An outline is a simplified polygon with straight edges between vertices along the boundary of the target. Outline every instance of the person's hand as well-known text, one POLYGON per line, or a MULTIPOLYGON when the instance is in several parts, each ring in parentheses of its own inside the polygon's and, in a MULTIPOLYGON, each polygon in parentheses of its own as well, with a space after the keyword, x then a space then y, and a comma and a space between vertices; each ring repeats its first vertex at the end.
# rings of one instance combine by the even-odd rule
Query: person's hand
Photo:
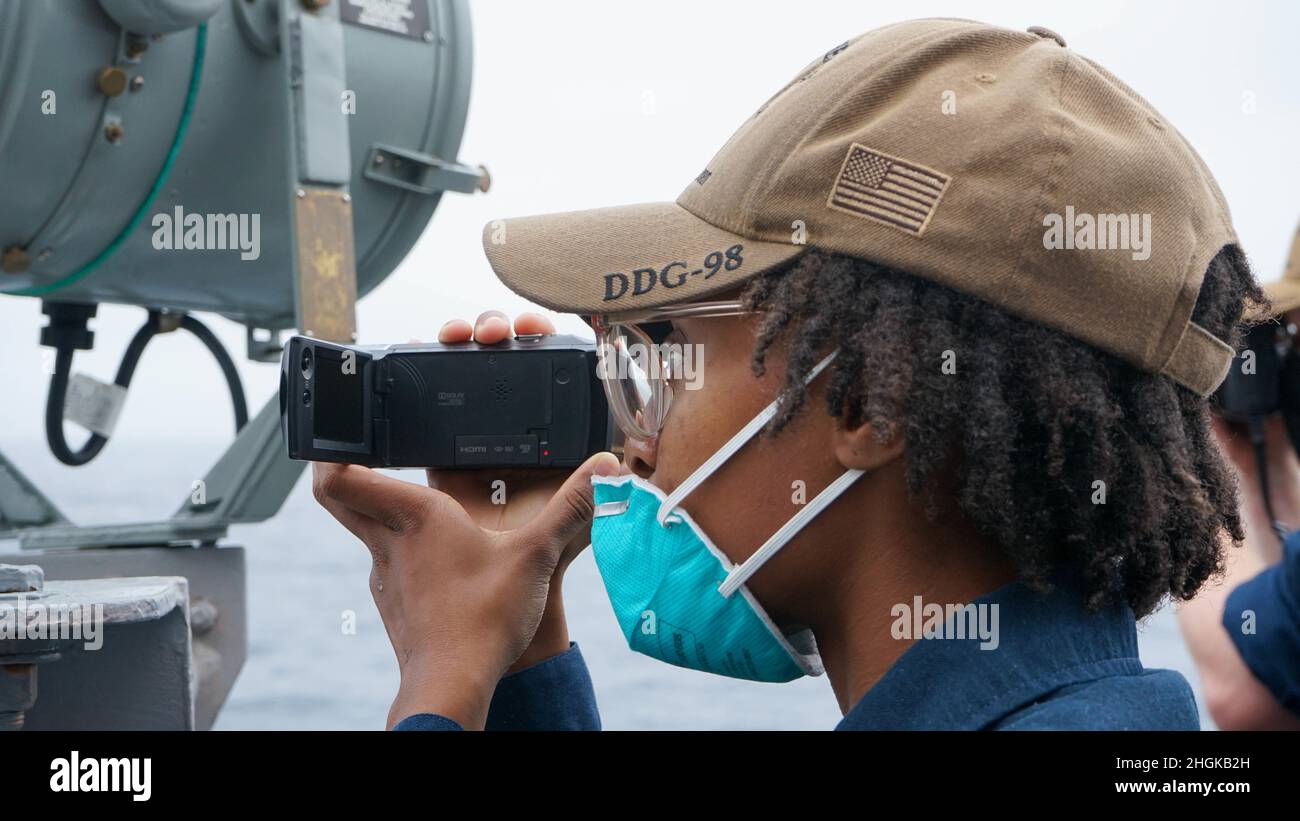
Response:
POLYGON ((593 507, 590 475, 611 475, 619 470, 613 454, 600 453, 576 470, 537 516, 519 528, 501 531, 480 527, 454 498, 437 490, 394 479, 357 465, 314 463, 314 496, 332 515, 367 545, 373 558, 370 588, 400 665, 401 687, 389 714, 389 726, 409 714, 428 712, 450 717, 468 728, 482 728, 496 682, 532 641, 546 605, 551 580, 564 549, 579 531, 589 526, 593 507))
MULTIPOLYGON (((521 470, 495 476, 505 482, 505 505, 492 505, 490 470, 472 475, 430 472, 431 489, 394 479, 355 465, 313 464, 314 494, 324 507, 368 546, 374 559, 370 587, 399 662, 402 685, 389 713, 389 725, 413 713, 430 712, 450 717, 466 727, 481 728, 497 681, 533 644, 545 612, 558 605, 558 572, 585 543, 592 512, 591 474, 615 475, 620 468, 613 454, 603 453, 594 456, 566 478, 521 470)), ((476 338, 485 342, 509 328, 501 314, 485 314, 476 325, 486 333, 476 338)), ((462 341, 464 329, 454 322, 443 327, 441 342, 462 341)), ((567 647, 561 607, 558 620, 567 647)))
MULTIPOLYGON (((481 471, 428 470, 428 485, 455 498, 479 526, 497 531, 515 529, 533 520, 562 486, 570 471, 563 469, 497 469, 481 471)), ((584 525, 562 551, 550 584, 545 612, 532 641, 506 673, 522 669, 568 650, 569 640, 563 605, 562 582, 564 573, 570 563, 590 542, 590 527, 584 525)), ((511 324, 504 313, 491 309, 479 315, 473 325, 462 319, 453 319, 444 324, 438 334, 438 342, 445 344, 466 343, 495 344, 511 336, 511 324)), ((557 333, 550 318, 526 311, 515 318, 513 331, 516 336, 557 333)))

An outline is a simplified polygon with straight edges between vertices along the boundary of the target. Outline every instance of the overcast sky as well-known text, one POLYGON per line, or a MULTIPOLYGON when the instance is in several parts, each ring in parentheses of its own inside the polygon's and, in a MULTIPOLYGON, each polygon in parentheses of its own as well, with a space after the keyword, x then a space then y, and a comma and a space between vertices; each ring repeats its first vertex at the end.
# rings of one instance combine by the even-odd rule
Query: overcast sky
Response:
MULTIPOLYGON (((481 226, 492 218, 675 198, 739 124, 803 65, 853 35, 906 16, 961 16, 1019 29, 1041 24, 1063 35, 1072 49, 1102 63, 1151 101, 1200 151, 1226 192, 1240 237, 1261 279, 1277 278, 1300 211, 1300 93, 1299 4, 1288 2, 912 2, 896 4, 802 0, 798 3, 746 0, 539 2, 496 0, 473 3, 476 69, 468 127, 460 160, 490 167, 494 186, 488 195, 448 195, 410 256, 358 309, 362 342, 377 343, 432 336, 444 320, 494 306, 513 312, 526 306, 497 283, 482 256, 481 226), (1247 93, 1254 95, 1254 114, 1242 111, 1247 93)), ((175 334, 155 341, 140 367, 119 428, 122 439, 214 439, 227 434, 231 416, 218 370, 195 340, 175 334)), ((0 447, 42 439, 41 416, 47 384, 36 339, 43 321, 36 299, 0 297, 0 345, 6 366, 0 447)), ((78 356, 78 369, 110 380, 123 348, 144 315, 137 307, 103 306, 95 323, 97 350, 78 356)), ((241 363, 254 412, 276 387, 274 365, 241 363)), ((111 448, 91 470, 110 476, 116 459, 167 458, 166 453, 111 448)), ((205 317, 243 361, 242 328, 217 317, 205 317)), ((576 331, 582 325, 569 317, 560 325, 576 331)))

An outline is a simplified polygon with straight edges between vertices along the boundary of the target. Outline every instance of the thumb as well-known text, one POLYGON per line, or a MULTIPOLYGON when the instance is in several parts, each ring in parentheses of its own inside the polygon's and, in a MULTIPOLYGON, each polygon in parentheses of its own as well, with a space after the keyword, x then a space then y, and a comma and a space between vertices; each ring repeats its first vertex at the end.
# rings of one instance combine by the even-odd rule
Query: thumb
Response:
POLYGON ((620 465, 616 456, 609 452, 601 452, 592 456, 572 474, 550 500, 540 514, 520 529, 519 534, 526 544, 532 544, 554 552, 557 558, 561 550, 585 527, 591 522, 594 510, 593 492, 590 479, 593 475, 610 476, 619 474, 620 465))

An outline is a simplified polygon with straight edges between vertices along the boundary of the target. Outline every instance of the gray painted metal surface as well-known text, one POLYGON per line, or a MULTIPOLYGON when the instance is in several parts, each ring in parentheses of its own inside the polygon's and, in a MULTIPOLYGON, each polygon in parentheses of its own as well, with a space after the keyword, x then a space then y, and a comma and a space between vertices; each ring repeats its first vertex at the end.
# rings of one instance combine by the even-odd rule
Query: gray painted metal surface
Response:
POLYGON ((296 97, 301 127, 299 131, 299 178, 304 181, 343 185, 351 180, 349 132, 346 116, 340 116, 340 108, 344 105, 347 79, 343 59, 344 27, 339 21, 312 15, 303 15, 298 18, 294 39, 296 50, 293 56, 295 69, 300 75, 296 97))
POLYGON ((0 452, 0 538, 12 537, 17 529, 67 523, 67 519, 49 499, 16 466, 0 452))
POLYGON ((126 30, 146 34, 158 34, 175 32, 194 27, 212 17, 227 0, 99 0, 100 7, 126 30))
MULTIPOLYGON (((182 577, 188 580, 190 623, 187 634, 192 636, 194 729, 210 729, 245 663, 248 634, 244 548, 234 546, 213 548, 127 548, 35 551, 18 554, 0 554, 0 562, 37 563, 45 570, 46 584, 68 580, 159 575, 182 577)), ((92 662, 119 678, 130 671, 112 671, 113 664, 136 664, 136 660, 128 656, 117 662, 111 653, 100 653, 92 662)), ((86 686, 69 680, 67 690, 86 686)), ((162 643, 154 645, 160 649, 179 646, 162 643)), ((61 670, 48 675, 64 675, 61 670)), ((127 690, 123 700, 129 702, 127 690)))
POLYGON ((0 564, 0 594, 18 594, 33 591, 43 590, 44 576, 43 570, 38 565, 24 565, 0 564))
MULTIPOLYGON (((193 117, 166 185, 148 213, 260 214, 262 253, 248 262, 221 250, 157 251, 151 241, 155 229, 146 219, 96 272, 56 293, 59 299, 135 304, 216 312, 260 328, 294 327, 291 184, 299 177, 294 117, 301 95, 309 95, 308 174, 340 181, 346 169, 353 205, 358 294, 365 295, 387 276, 414 244, 439 201, 442 192, 419 193, 362 176, 375 144, 392 145, 455 164, 467 113, 471 64, 469 18, 466 0, 428 0, 428 37, 403 37, 339 21, 338 2, 310 12, 297 0, 244 0, 222 4, 207 23, 204 64, 193 117), (307 20, 305 75, 292 75, 292 55, 267 29, 307 20), (340 86, 355 93, 355 115, 324 99, 340 86)), ((6 78, 0 104, 0 249, 23 246, 31 259, 28 272, 0 273, 0 291, 51 283, 95 257, 122 230, 156 178, 181 117, 199 35, 193 28, 142 39, 131 37, 95 2, 51 3, 41 0, 0 0, 0 75, 6 78), (142 82, 140 89, 105 97, 93 81, 98 71, 114 64, 142 82), (58 113, 44 114, 39 104, 45 91, 55 92, 58 113), (115 143, 105 138, 105 128, 118 123, 124 135, 115 143)))
POLYGON ((4 729, 191 729, 194 725, 194 677, 189 628, 187 582, 181 577, 145 577, 46 582, 35 590, 0 594, 0 725, 4 729))
MULTIPOLYGON (((95 2, 0 1, 0 237, 0 294, 58 286, 43 298, 216 312, 249 326, 249 356, 264 361, 276 359, 278 334, 259 342, 253 331, 302 327, 306 310, 335 309, 333 332, 347 334, 354 299, 379 285, 415 243, 444 192, 480 188, 480 171, 456 161, 468 105, 472 58, 467 0, 414 0, 413 30, 400 35, 340 15, 340 4, 276 0, 106 0, 95 2), (188 249, 181 253, 156 248, 155 215, 257 215, 261 222, 257 258, 241 259, 238 250, 188 249), (330 291, 300 223, 304 190, 324 191, 329 215, 344 226, 347 288, 330 291), (148 202, 180 131, 185 133, 164 184, 148 202), (63 279, 114 247, 102 263, 76 282, 63 279), (124 234, 133 216, 143 220, 124 234)), ((210 728, 245 659, 247 641, 243 549, 214 546, 232 522, 260 522, 276 513, 305 466, 285 458, 274 399, 257 414, 169 520, 108 526, 72 524, 13 464, 0 455, 0 539, 17 539, 23 562, 37 562, 55 586, 72 579, 98 580, 66 588, 69 597, 136 596, 138 618, 114 621, 111 653, 49 647, 10 652, 5 670, 31 669, 5 679, 0 705, 22 703, 27 727, 210 728), (183 577, 170 581, 121 578, 161 574, 183 577)), ((10 587, 34 579, 15 570, 10 587)))

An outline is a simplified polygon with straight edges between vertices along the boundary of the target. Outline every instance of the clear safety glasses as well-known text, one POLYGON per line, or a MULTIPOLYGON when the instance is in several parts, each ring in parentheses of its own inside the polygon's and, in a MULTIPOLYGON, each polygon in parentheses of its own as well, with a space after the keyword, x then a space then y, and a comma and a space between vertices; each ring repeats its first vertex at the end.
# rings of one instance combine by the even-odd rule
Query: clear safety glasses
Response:
POLYGON ((675 319, 736 316, 748 313, 738 301, 716 301, 668 306, 641 311, 592 316, 592 326, 596 334, 598 369, 615 422, 627 437, 648 442, 656 438, 672 404, 674 383, 692 375, 684 372, 699 365, 699 358, 684 350, 684 344, 679 342, 657 342, 639 326, 671 321, 675 319))

